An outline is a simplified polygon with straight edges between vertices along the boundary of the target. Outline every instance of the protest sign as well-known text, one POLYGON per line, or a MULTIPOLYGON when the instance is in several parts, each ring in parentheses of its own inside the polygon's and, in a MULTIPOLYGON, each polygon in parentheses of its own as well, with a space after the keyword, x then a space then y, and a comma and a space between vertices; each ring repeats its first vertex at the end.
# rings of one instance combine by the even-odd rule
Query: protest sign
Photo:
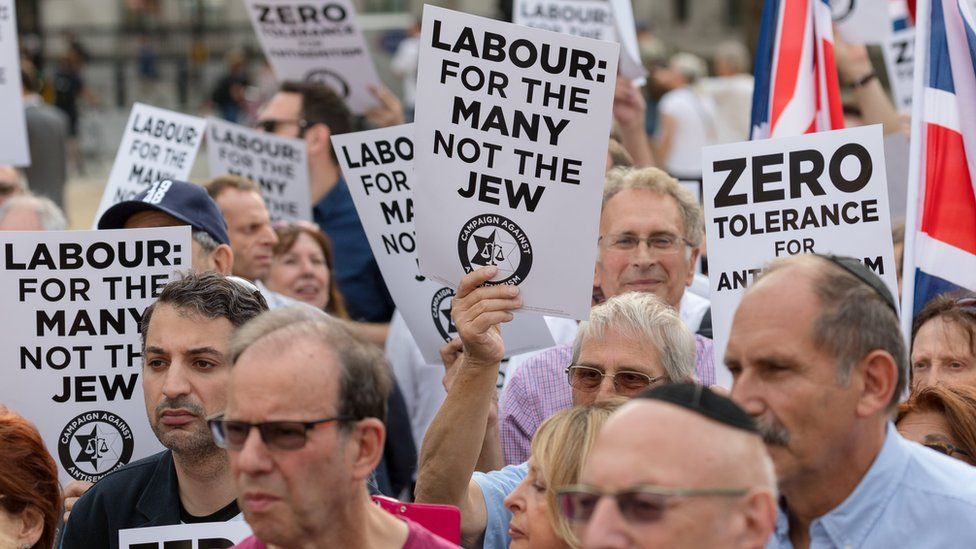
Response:
POLYGON ((281 137, 251 129, 212 117, 207 119, 207 144, 208 164, 211 177, 230 174, 242 176, 258 184, 267 205, 272 221, 312 220, 306 148, 304 140, 281 137))
POLYGON ((119 549, 224 549, 232 547, 250 536, 252 531, 248 524, 242 520, 233 520, 226 522, 220 522, 185 524, 119 530, 119 549))
POLYGON ((360 114, 379 104, 369 90, 369 86, 380 86, 381 82, 356 17, 355 8, 351 0, 305 0, 293 1, 245 0, 251 21, 266 56, 278 80, 310 81, 325 84, 340 94, 354 113, 360 114))
POLYGON ((0 131, 0 165, 27 166, 31 163, 27 135, 26 121, 24 111, 17 31, 17 22, 14 0, 0 0, 0 118, 3 122, 3 131, 0 131))
POLYGON ((910 114, 911 110, 913 87, 914 48, 915 32, 913 26, 904 29, 893 31, 883 44, 882 51, 895 105, 898 111, 905 114, 910 114))
POLYGON ((619 45, 481 18, 426 5, 422 27, 415 130, 417 186, 414 190, 418 252, 421 272, 451 287, 466 273, 485 265, 498 265, 499 273, 491 282, 521 285, 524 309, 548 315, 584 319, 589 316, 599 217, 619 45))
POLYGON ((620 66, 620 73, 633 81, 636 86, 641 86, 645 83, 647 74, 642 61, 636 34, 636 27, 631 0, 609 0, 616 26, 616 34, 621 45, 620 66))
MULTIPOLYGON (((333 136, 332 140, 356 208, 387 286, 426 362, 440 363, 439 347, 458 335, 451 319, 451 307, 454 293, 452 289, 420 276, 418 269, 413 211, 414 168, 413 124, 333 136)), ((517 314, 514 321, 500 325, 506 353, 510 355, 553 346, 554 341, 542 315, 517 314)))
POLYGON ((566 34, 607 41, 616 41, 616 28, 609 2, 601 0, 516 0, 513 9, 513 23, 529 27, 543 29, 566 34))
POLYGON ((154 182, 166 179, 187 180, 203 137, 206 123, 204 119, 135 102, 131 110, 121 142, 93 223, 94 229, 103 212, 116 203, 131 199, 154 182))
POLYGON ((162 450, 147 421, 140 377, 142 360, 139 322, 146 307, 151 304, 175 271, 191 268, 190 227, 182 227, 97 231, 0 232, 0 315, 4 328, 0 333, 0 402, 34 422, 59 466, 61 481, 78 480, 95 481, 127 463, 162 450))
POLYGON ((830 6, 833 20, 836 26, 837 31, 843 40, 852 44, 883 44, 890 34, 889 0, 832 0, 830 6))
MULTIPOLYGON (((876 125, 786 138, 762 140, 703 148, 703 185, 714 342, 716 364, 721 366, 735 310, 744 292, 769 261, 779 257, 810 252, 854 256, 879 275, 896 296, 897 289, 891 232, 881 126, 876 125)), ((726 369, 720 368, 718 383, 727 386, 732 382, 726 369)))

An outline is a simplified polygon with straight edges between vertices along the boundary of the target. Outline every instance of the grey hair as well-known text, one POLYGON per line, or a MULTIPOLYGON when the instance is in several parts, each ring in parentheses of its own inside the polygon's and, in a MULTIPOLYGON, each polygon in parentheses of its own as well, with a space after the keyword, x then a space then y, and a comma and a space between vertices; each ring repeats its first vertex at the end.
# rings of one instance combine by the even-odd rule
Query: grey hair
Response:
POLYGON ((750 65, 750 55, 749 51, 744 44, 736 40, 730 40, 719 43, 715 48, 713 58, 716 62, 722 62, 727 64, 734 68, 737 72, 748 72, 750 65))
POLYGON ((156 301, 145 310, 140 322, 143 348, 151 319, 156 307, 161 303, 170 305, 180 310, 188 310, 209 319, 226 318, 234 327, 239 327, 268 309, 267 301, 253 285, 245 285, 233 279, 213 272, 197 272, 189 271, 172 280, 163 288, 156 301))
POLYGON ((14 196, 3 203, 0 207, 0 222, 16 208, 30 208, 36 213, 38 217, 43 230, 63 230, 67 229, 67 221, 63 212, 54 202, 46 197, 28 194, 14 196))
POLYGON ((675 200, 681 217, 686 240, 694 247, 699 246, 704 238, 704 215, 701 207, 693 194, 675 179, 662 170, 651 167, 638 169, 616 168, 607 173, 603 196, 602 208, 605 208, 608 202, 619 193, 625 190, 648 190, 662 195, 669 196, 675 200))
POLYGON ((905 342, 900 332, 899 319, 888 303, 872 288, 843 268, 824 258, 807 254, 778 259, 770 263, 759 280, 774 272, 792 267, 807 268, 814 273, 812 289, 822 307, 820 314, 813 322, 812 339, 815 346, 834 356, 838 369, 838 382, 843 385, 848 384, 853 368, 866 356, 874 350, 885 350, 892 356, 898 369, 898 377, 895 389, 888 407, 889 411, 896 407, 907 385, 908 369, 908 360, 905 342))
POLYGON ((286 307, 264 313, 235 331, 231 339, 230 352, 231 361, 236 364, 245 350, 266 339, 280 346, 291 346, 301 340, 317 343, 332 351, 341 369, 341 377, 336 414, 356 420, 371 417, 386 421, 387 401, 393 387, 393 381, 381 349, 370 343, 350 328, 351 324, 309 307, 286 307))
POLYGON ((696 347, 694 337, 680 319, 675 311, 650 292, 629 292, 614 297, 592 308, 589 320, 581 323, 573 346, 572 364, 576 364, 579 359, 583 343, 588 340, 602 338, 609 329, 621 333, 636 342, 650 345, 657 349, 667 378, 669 382, 694 382, 696 347))
POLYGON ((220 244, 214 237, 204 230, 193 228, 191 232, 191 237, 200 247, 204 252, 208 254, 213 252, 220 244))

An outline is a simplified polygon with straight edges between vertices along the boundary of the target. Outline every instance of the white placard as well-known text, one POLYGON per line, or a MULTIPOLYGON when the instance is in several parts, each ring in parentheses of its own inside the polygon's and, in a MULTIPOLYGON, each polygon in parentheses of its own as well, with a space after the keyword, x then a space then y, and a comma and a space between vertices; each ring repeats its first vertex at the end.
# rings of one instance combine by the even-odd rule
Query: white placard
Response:
POLYGON ((190 230, 189 226, 163 228, 91 231, 0 232, 0 315, 4 328, 0 333, 0 402, 31 420, 37 426, 66 483, 72 479, 94 481, 117 468, 162 450, 147 421, 140 376, 142 363, 139 322, 146 307, 151 304, 175 271, 191 268, 190 230))
POLYGON ((131 199, 157 181, 166 179, 187 180, 192 169, 207 124, 204 119, 135 102, 131 110, 121 142, 93 223, 94 229, 103 212, 114 204, 131 199))
POLYGON ((500 22, 426 5, 422 29, 415 128, 417 186, 415 194, 417 242, 421 273, 450 286, 458 283, 463 274, 484 265, 497 265, 500 273, 490 282, 521 285, 524 309, 548 315, 582 319, 589 318, 599 217, 619 45, 500 22))
POLYGON ((543 29, 566 34, 607 41, 616 41, 616 26, 610 4, 603 0, 516 0, 513 6, 513 23, 529 27, 543 29))
POLYGON ((883 44, 891 33, 890 23, 889 0, 831 0, 830 5, 833 20, 838 33, 843 40, 852 44, 883 44))
POLYGON ((620 73, 632 80, 635 86, 643 86, 646 81, 647 72, 643 65, 636 35, 636 27, 631 0, 609 0, 616 25, 616 34, 621 45, 620 68, 620 73))
POLYGON ((226 522, 184 524, 119 530, 119 549, 167 549, 171 548, 188 549, 220 549, 232 547, 252 535, 252 530, 246 522, 239 520, 233 520, 226 522))
POLYGON ((913 26, 905 29, 894 31, 886 40, 882 48, 883 55, 895 105, 898 111, 905 114, 911 114, 911 110, 913 87, 914 47, 915 33, 913 26))
POLYGON ((22 88, 17 31, 17 22, 14 0, 0 0, 0 118, 2 129, 0 133, 0 165, 29 166, 31 162, 22 94, 22 88))
MULTIPOLYGON (((881 124, 805 135, 708 147, 703 149, 704 203, 715 354, 715 365, 722 365, 734 313, 744 292, 765 265, 775 258, 807 252, 830 253, 858 258, 882 278, 894 295, 898 295, 891 233, 881 124)), ((718 384, 730 386, 731 378, 725 368, 717 367, 718 384)))
MULTIPOLYGON (((421 276, 418 269, 413 216, 413 191, 416 181, 413 168, 413 124, 333 136, 332 140, 357 211, 387 286, 426 362, 435 364, 440 362, 439 348, 456 336, 457 332, 451 320, 451 307, 454 293, 452 289, 421 276)), ((518 313, 513 321, 500 325, 507 356, 554 346, 554 341, 543 316, 518 313)))
POLYGON ((340 94, 354 113, 360 114, 379 104, 368 87, 382 85, 357 19, 355 8, 351 0, 245 0, 253 27, 278 80, 313 81, 327 85, 340 94))
POLYGON ((251 180, 259 185, 269 211, 272 221, 310 221, 312 217, 306 147, 303 140, 277 136, 251 129, 219 119, 211 117, 207 119, 207 150, 209 171, 211 178, 226 174, 240 175, 251 180))

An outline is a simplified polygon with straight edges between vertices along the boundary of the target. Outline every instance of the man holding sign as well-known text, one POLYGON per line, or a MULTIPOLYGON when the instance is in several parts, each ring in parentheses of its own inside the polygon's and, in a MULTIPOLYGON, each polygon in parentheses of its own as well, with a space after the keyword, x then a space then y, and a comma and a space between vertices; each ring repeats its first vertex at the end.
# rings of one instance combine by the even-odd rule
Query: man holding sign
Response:
POLYGON ((118 549, 118 531, 122 529, 196 522, 213 522, 230 520, 239 515, 234 484, 229 472, 227 453, 214 445, 205 418, 223 410, 226 400, 229 369, 228 350, 231 331, 267 309, 266 303, 255 287, 212 273, 190 274, 168 284, 142 317, 141 326, 144 362, 142 380, 149 422, 156 436, 168 450, 123 467, 100 481, 75 503, 64 531, 61 545, 63 549, 96 547, 118 549))

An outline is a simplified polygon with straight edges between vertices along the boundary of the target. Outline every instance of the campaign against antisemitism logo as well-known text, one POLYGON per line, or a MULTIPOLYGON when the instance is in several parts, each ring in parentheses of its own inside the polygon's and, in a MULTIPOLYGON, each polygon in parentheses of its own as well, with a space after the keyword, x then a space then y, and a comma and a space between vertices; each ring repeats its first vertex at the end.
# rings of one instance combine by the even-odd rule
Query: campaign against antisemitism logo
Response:
POLYGON ((345 79, 335 72, 325 69, 315 69, 308 72, 305 77, 306 82, 321 84, 326 86, 334 90, 343 98, 348 98, 351 89, 345 79))
POLYGON ((496 266, 499 272, 488 284, 518 284, 525 280, 532 266, 532 249, 530 241, 521 228, 507 217, 491 214, 483 214, 470 219, 463 227, 458 238, 458 252, 461 263, 466 273, 484 266, 496 266))
POLYGON ((128 424, 120 417, 110 412, 97 410, 80 414, 67 423, 61 433, 58 443, 58 454, 62 468, 74 479, 94 482, 130 461, 134 447, 133 436, 128 424))
POLYGON ((438 332, 446 342, 450 342, 457 334, 457 329, 451 317, 453 300, 455 293, 451 288, 443 287, 434 294, 431 304, 431 317, 438 332))

